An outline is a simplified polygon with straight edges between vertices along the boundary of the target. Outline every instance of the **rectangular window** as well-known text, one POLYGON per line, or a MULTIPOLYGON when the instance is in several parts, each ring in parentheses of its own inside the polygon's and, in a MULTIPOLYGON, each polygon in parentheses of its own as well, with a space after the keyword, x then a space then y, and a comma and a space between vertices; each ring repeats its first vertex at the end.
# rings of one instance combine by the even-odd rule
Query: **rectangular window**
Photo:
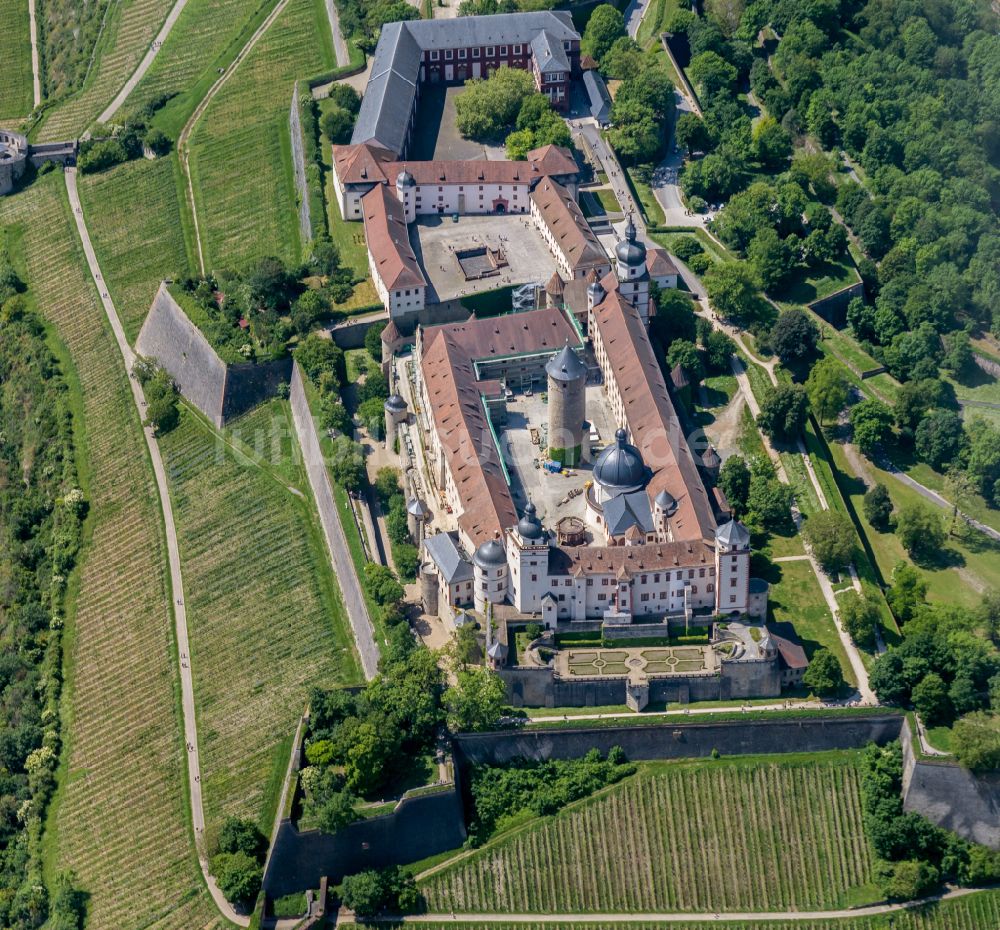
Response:
POLYGON ((480 48, 472 48, 472 59, 479 59, 481 51, 480 48))
POLYGON ((599 593, 597 597, 598 601, 605 601, 607 597, 605 593, 599 593))
POLYGON ((517 56, 522 55, 522 45, 516 43, 513 47, 513 54, 517 56))
POLYGON ((649 600, 649 594, 647 593, 642 593, 641 596, 641 601, 645 602, 649 600))
POLYGON ((604 586, 608 586, 609 584, 609 579, 607 578, 602 578, 602 585, 604 586))
POLYGON ((586 585, 589 587, 593 586, 593 579, 589 578, 587 579, 586 580, 586 585))
POLYGON ((705 575, 705 570, 706 569, 703 568, 699 569, 699 577, 704 579, 705 575))
POLYGON ((647 575, 643 574, 642 576, 641 574, 641 583, 646 585, 647 581, 647 575))
POLYGON ((731 594, 729 600, 730 604, 735 604, 736 600, 736 596, 731 594))
POLYGON ((430 57, 431 61, 439 61, 440 52, 436 50, 432 50, 430 53, 430 57))
POLYGON ((486 52, 485 50, 486 57, 491 58, 495 56, 495 47, 489 46, 491 47, 486 47, 486 52))
POLYGON ((559 602, 564 602, 566 598, 565 594, 560 593, 558 597, 559 602))
POLYGON ((531 581, 533 582, 537 582, 538 578, 537 579, 537 574, 532 574, 531 577, 531 581))
POLYGON ((461 60, 465 60, 467 56, 467 50, 464 48, 458 50, 458 58, 461 60))
POLYGON ((453 59, 455 53, 450 48, 445 51, 445 60, 449 61, 453 59))
POLYGON ((506 56, 508 52, 508 47, 505 45, 501 45, 499 51, 500 56, 506 56))

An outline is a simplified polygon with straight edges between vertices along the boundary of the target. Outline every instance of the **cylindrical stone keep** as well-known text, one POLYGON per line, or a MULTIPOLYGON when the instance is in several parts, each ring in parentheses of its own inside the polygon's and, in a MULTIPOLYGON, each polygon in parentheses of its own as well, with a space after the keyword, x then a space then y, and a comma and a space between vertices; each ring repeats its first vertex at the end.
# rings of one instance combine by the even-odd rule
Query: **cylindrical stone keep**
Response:
POLYGON ((548 387, 548 442, 550 459, 561 462, 564 466, 576 466, 581 462, 586 413, 585 394, 587 368, 568 344, 546 364, 548 387))
POLYGON ((386 443, 386 448, 391 450, 395 448, 398 431, 398 424, 406 420, 408 415, 408 409, 405 400, 398 394, 393 394, 384 402, 386 443))
POLYGON ((430 616, 436 616, 438 612, 438 595, 439 591, 437 575, 434 565, 430 563, 424 563, 421 567, 420 578, 421 597, 424 613, 430 616))

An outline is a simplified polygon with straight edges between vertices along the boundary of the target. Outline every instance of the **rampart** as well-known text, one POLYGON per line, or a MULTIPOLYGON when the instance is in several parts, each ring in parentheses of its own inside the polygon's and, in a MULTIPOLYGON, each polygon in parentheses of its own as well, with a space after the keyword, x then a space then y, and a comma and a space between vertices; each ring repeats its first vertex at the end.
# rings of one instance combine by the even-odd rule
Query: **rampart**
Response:
POLYGON ((594 747, 605 753, 615 746, 621 747, 631 760, 657 760, 708 757, 715 750, 724 755, 734 755, 824 751, 861 748, 871 741, 884 744, 899 738, 904 716, 888 712, 884 714, 801 718, 750 719, 736 722, 698 723, 667 722, 659 724, 606 727, 539 728, 476 734, 460 734, 453 739, 458 767, 471 764, 503 764, 517 758, 538 760, 578 758, 594 747))
POLYGON ((437 789, 403 797, 391 813, 353 823, 334 834, 323 833, 318 830, 299 831, 290 819, 283 820, 278 829, 264 882, 264 890, 272 899, 318 886, 324 875, 336 884, 346 875, 366 869, 416 861, 461 846, 466 837, 461 795, 454 783, 437 789))
POLYGON ((862 282, 858 281, 827 296, 813 301, 808 304, 809 308, 827 322, 839 329, 846 324, 846 310, 850 301, 856 297, 862 297, 864 293, 864 286, 862 282))
POLYGON ((259 364, 250 363, 229 365, 223 362, 204 336, 169 293, 165 283, 161 283, 136 342, 136 351, 141 355, 154 358, 168 371, 183 396, 196 407, 217 427, 247 411, 275 394, 279 384, 290 382, 292 362, 290 358, 259 364))
POLYGON ((956 833, 966 839, 996 849, 1000 849, 1000 773, 978 776, 958 764, 941 759, 918 758, 913 745, 913 736, 910 724, 906 721, 899 736, 903 747, 904 774, 903 779, 904 810, 922 814, 934 823, 956 833))
MULTIPOLYGON (((649 677, 649 701, 686 704, 695 701, 727 700, 781 696, 781 677, 775 661, 724 661, 720 672, 662 677, 649 677)), ((507 686, 507 698, 514 707, 587 707, 625 704, 627 679, 623 676, 568 679, 557 676, 552 668, 515 667, 502 669, 500 674, 507 686)))

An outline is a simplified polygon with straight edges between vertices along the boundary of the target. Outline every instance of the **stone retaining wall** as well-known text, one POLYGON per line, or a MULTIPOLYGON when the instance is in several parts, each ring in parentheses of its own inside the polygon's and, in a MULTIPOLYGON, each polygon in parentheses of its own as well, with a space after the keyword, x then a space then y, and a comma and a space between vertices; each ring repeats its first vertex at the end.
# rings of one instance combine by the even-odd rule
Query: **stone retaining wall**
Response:
POLYGON ((155 359, 171 375, 183 396, 196 407, 217 427, 249 410, 276 394, 279 384, 290 382, 292 362, 290 358, 260 364, 248 363, 230 366, 223 362, 204 336, 169 293, 165 283, 161 283, 136 342, 136 353, 155 359))
POLYGON ((807 305, 811 310, 833 326, 840 328, 846 324, 846 309, 851 300, 864 295, 864 284, 859 281, 827 296, 813 301, 807 305))

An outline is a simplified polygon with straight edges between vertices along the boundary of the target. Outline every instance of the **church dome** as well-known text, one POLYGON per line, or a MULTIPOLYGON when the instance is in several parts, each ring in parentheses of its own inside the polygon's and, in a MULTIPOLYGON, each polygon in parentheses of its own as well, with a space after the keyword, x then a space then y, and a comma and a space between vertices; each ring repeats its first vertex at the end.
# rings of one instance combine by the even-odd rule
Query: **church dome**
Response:
POLYGON ((492 568, 506 566, 507 562, 504 549, 500 542, 495 538, 483 543, 476 549, 473 560, 475 565, 481 568, 492 568))
POLYGON ((407 407, 406 401, 398 394, 393 394, 385 401, 384 406, 386 410, 397 413, 405 411, 407 407))
POLYGON ((535 505, 529 501, 525 507, 523 515, 517 526, 518 532, 522 539, 529 540, 541 539, 544 535, 541 521, 537 518, 535 505))
POLYGON ((415 186, 415 180, 412 174, 404 168, 397 176, 396 183, 398 187, 411 187, 415 186))
POLYGON ((612 495, 638 490, 646 484, 648 477, 647 469, 637 448, 627 442, 627 432, 623 429, 619 429, 616 434, 616 442, 601 452, 594 464, 593 472, 594 480, 612 495))
POLYGON ((645 262, 646 254, 646 248, 641 242, 637 241, 637 233, 630 215, 625 232, 625 238, 617 244, 615 251, 619 261, 628 266, 638 265, 645 262))

